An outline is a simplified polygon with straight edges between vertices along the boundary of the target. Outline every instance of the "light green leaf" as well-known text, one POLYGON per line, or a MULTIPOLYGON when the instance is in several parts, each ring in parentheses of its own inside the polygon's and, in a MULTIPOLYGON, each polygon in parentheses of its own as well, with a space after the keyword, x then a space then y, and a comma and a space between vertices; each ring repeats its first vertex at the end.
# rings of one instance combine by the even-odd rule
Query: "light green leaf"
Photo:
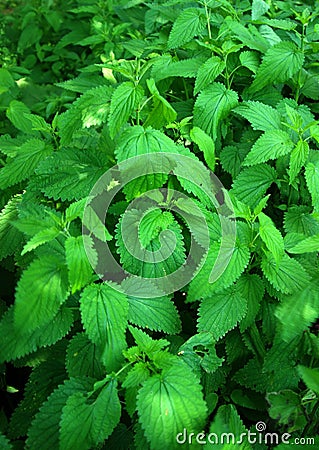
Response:
POLYGON ((276 173, 275 169, 266 164, 259 165, 249 168, 247 168, 240 172, 233 184, 231 192, 233 192, 238 200, 244 202, 253 208, 257 205, 270 186, 276 179, 276 173))
POLYGON ((177 114, 173 107, 171 105, 165 98, 161 96, 157 88, 153 79, 146 80, 148 88, 153 97, 153 108, 147 119, 144 124, 144 127, 153 126, 154 128, 159 129, 168 124, 175 121, 177 114))
POLYGON ((195 83, 194 91, 194 95, 195 95, 202 90, 216 79, 218 75, 222 73, 226 66, 225 62, 216 56, 212 56, 211 58, 206 61, 203 65, 201 65, 198 71, 195 83))
POLYGON ((294 145, 287 132, 279 130, 271 130, 265 132, 255 143, 243 162, 243 165, 250 166, 262 163, 267 161, 276 159, 287 154, 291 152, 294 146, 294 145))
POLYGON ((74 293, 79 290, 91 281, 92 281, 92 268, 90 262, 86 253, 86 249, 90 249, 91 254, 91 258, 95 258, 97 264, 97 255, 93 248, 93 242, 92 238, 86 235, 75 237, 67 237, 65 244, 66 258, 68 269, 68 276, 72 291, 74 293), (85 240, 85 246, 83 245, 85 240))
POLYGON ((207 409, 203 397, 200 385, 198 380, 187 365, 182 363, 173 366, 164 370, 161 374, 155 375, 148 379, 138 393, 137 406, 139 416, 139 420, 152 449, 160 450, 177 449, 181 447, 176 440, 177 434, 183 431, 184 428, 195 432, 201 430, 205 422, 207 409))
POLYGON ((35 131, 41 131, 45 133, 51 134, 52 133, 52 129, 51 127, 41 116, 33 114, 24 113, 24 117, 26 117, 31 123, 32 128, 31 129, 35 131))
POLYGON ((87 395, 82 392, 77 392, 71 395, 67 400, 65 405, 62 410, 62 414, 60 424, 60 448, 67 450, 73 450, 76 448, 83 450, 88 450, 102 443, 112 432, 120 420, 121 408, 117 390, 117 382, 114 378, 106 383, 96 398, 92 402, 87 395))
POLYGON ((287 294, 291 294, 306 287, 310 280, 310 278, 308 274, 299 262, 285 254, 278 265, 273 255, 269 253, 263 256, 261 266, 263 272, 269 282, 273 285, 275 289, 287 294))
POLYGON ((311 195, 312 200, 312 204, 315 210, 315 211, 319 211, 319 193, 318 189, 319 183, 319 161, 315 163, 309 162, 308 162, 305 168, 305 176, 308 189, 311 195))
POLYGON ((122 353, 126 346, 125 333, 127 324, 128 310, 128 302, 126 296, 118 290, 107 284, 97 284, 86 287, 81 294, 81 316, 84 327, 90 339, 103 350, 102 361, 108 371, 117 370, 123 358, 122 353))
POLYGON ((25 133, 30 134, 34 134, 32 127, 32 122, 24 115, 31 113, 30 109, 22 102, 13 99, 10 103, 8 108, 6 112, 7 117, 17 129, 25 133))
POLYGON ((143 88, 139 85, 135 86, 132 82, 124 82, 119 85, 112 95, 110 108, 109 119, 109 123, 110 135, 113 139, 117 133, 120 129, 127 121, 135 109, 136 109, 144 94, 143 88))
POLYGON ((178 17, 174 24, 169 37, 168 44, 168 48, 172 49, 181 46, 190 41, 196 36, 198 36, 203 30, 205 26, 205 11, 200 8, 186 8, 178 17))
POLYGON ((299 254, 311 252, 318 252, 319 250, 319 234, 316 235, 312 236, 310 236, 303 240, 302 240, 295 245, 293 247, 289 248, 289 253, 299 254))
POLYGON ((234 112, 240 115, 248 120, 251 124, 253 129, 256 130, 266 131, 273 130, 277 130, 282 127, 281 122, 281 117, 279 113, 275 109, 270 106, 257 101, 248 101, 242 103, 234 109, 234 112))
POLYGON ((247 313, 247 300, 241 295, 236 287, 233 286, 225 290, 212 296, 202 300, 199 310, 198 331, 202 332, 207 331, 212 333, 214 339, 217 340, 221 338, 229 331, 234 328, 237 324, 247 313))
POLYGON ((276 316, 282 324, 281 331, 282 340, 289 342, 297 336, 301 336, 304 332, 318 316, 319 304, 319 296, 318 279, 307 284, 301 291, 293 292, 292 295, 284 297, 281 303, 277 308, 276 312, 276 316))
POLYGON ((198 145, 199 149, 203 152, 205 160, 209 168, 214 172, 215 164, 215 146, 214 142, 211 137, 204 132, 201 128, 197 127, 193 127, 190 132, 190 136, 193 142, 194 142, 198 145))
POLYGON ((299 140, 292 152, 290 156, 289 175, 290 183, 291 185, 299 173, 301 169, 305 163, 308 157, 309 153, 309 146, 307 142, 302 140, 299 140))
POLYGON ((304 55, 293 42, 283 41, 271 47, 266 53, 261 64, 258 69, 255 79, 250 89, 253 92, 263 89, 266 85, 279 82, 284 82, 290 79, 297 71, 301 69, 304 59, 304 55))
POLYGON ((51 145, 46 145, 45 141, 43 141, 34 138, 27 141, 19 148, 15 157, 7 159, 6 165, 0 169, 0 187, 4 189, 28 178, 33 174, 40 161, 44 159, 54 151, 51 145))
POLYGON ((0 71, 0 95, 4 93, 9 91, 10 89, 11 88, 15 86, 15 82, 11 74, 7 69, 3 68, 1 68, 0 71))
POLYGON ((298 371, 303 380, 307 387, 316 393, 319 394, 319 370, 316 368, 310 368, 303 366, 299 365, 301 366, 298 366, 298 371))
POLYGON ((15 325, 22 330, 32 331, 50 322, 57 313, 62 303, 66 300, 68 293, 67 274, 64 262, 58 256, 52 255, 47 255, 33 261, 27 269, 23 273, 18 283, 15 298, 15 325))
POLYGON ((31 238, 23 248, 21 255, 23 255, 35 249, 39 246, 54 239, 60 234, 60 230, 55 227, 51 227, 53 228, 44 229, 40 231, 31 238))
POLYGON ((279 263, 284 253, 284 242, 281 234, 274 224, 271 219, 262 212, 260 212, 258 216, 260 227, 259 225, 259 230, 260 236, 263 241, 266 245, 269 251, 272 253, 277 264, 279 263))
POLYGON ((261 0, 253 0, 252 5, 252 20, 257 20, 267 12, 270 7, 265 1, 261 0))
POLYGON ((223 84, 215 82, 203 90, 199 95, 196 101, 194 109, 194 126, 197 126, 204 130, 209 136, 210 134, 215 142, 217 138, 219 127, 223 119, 225 119, 229 113, 237 104, 238 100, 238 96, 236 92, 226 88, 223 84))
POLYGON ((13 226, 13 222, 18 219, 18 211, 17 207, 21 200, 21 196, 16 196, 9 200, 7 204, 2 210, 0 214, 0 240, 1 244, 0 251, 0 260, 14 253, 21 246, 24 239, 22 233, 13 226))
POLYGON ((259 57, 257 52, 251 51, 244 51, 240 53, 239 58, 242 65, 250 70, 255 74, 257 72, 260 62, 259 57))

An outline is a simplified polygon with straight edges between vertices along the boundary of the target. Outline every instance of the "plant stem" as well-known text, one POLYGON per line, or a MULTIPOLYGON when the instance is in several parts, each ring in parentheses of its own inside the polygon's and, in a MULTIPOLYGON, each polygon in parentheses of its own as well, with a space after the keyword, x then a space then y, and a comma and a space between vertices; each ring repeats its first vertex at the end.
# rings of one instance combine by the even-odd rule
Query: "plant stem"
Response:
MULTIPOLYGON (((299 71, 298 76, 297 83, 298 83, 295 95, 295 100, 298 104, 299 96, 300 96, 301 80, 302 72, 303 68, 301 67, 299 71)), ((304 47, 305 29, 306 25, 304 23, 302 26, 302 30, 300 48, 301 51, 304 55, 304 47)))
POLYGON ((204 3, 206 16, 207 23, 207 27, 209 38, 210 41, 212 38, 211 30, 210 19, 210 13, 208 9, 206 1, 205 0, 205 5, 204 3))

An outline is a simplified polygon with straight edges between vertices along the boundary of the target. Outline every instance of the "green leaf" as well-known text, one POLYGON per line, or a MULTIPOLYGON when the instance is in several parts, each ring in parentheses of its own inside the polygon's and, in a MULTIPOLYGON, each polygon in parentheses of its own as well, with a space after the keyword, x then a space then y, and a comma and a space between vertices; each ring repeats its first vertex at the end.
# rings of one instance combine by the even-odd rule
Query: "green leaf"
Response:
POLYGON ((243 332, 250 326, 254 323, 257 314, 260 308, 260 303, 264 295, 265 289, 264 285, 260 277, 256 274, 243 274, 236 283, 236 288, 240 294, 247 302, 247 313, 240 323, 240 330, 243 332))
POLYGON ((198 71, 195 83, 194 92, 194 96, 198 93, 211 83, 222 73, 226 66, 225 62, 216 56, 212 56, 211 58, 206 61, 203 65, 201 65, 198 71))
POLYGON ((1 347, 0 354, 0 361, 10 361, 28 354, 40 348, 54 344, 65 336, 70 330, 73 323, 73 316, 71 310, 62 306, 53 319, 41 327, 39 327, 32 331, 22 329, 21 327, 16 327, 14 323, 14 307, 12 306, 2 318, 0 324, 0 328, 3 346, 1 347))
POLYGON ((233 178, 237 177, 240 171, 242 162, 247 154, 248 150, 245 146, 226 146, 221 150, 220 157, 220 161, 222 166, 225 171, 231 174, 233 178))
POLYGON ((19 249, 23 241, 23 236, 12 224, 18 217, 18 211, 17 207, 21 200, 20 196, 11 198, 0 214, 0 239, 1 243, 0 252, 0 260, 8 256, 13 254, 17 249, 19 249))
POLYGON ((109 123, 110 135, 113 139, 117 133, 121 128, 127 121, 135 109, 136 109, 144 94, 143 88, 139 85, 135 86, 132 82, 124 82, 119 85, 112 95, 110 108, 109 119, 109 123))
POLYGON ((89 339, 84 333, 77 333, 68 344, 66 359, 66 367, 69 377, 83 377, 102 378, 105 373, 105 370, 100 361, 102 355, 100 349, 93 343, 89 339))
MULTIPOLYGON (((135 126, 129 128, 122 133, 115 151, 116 157, 118 162, 121 162, 138 155, 160 152, 166 152, 177 153, 177 148, 174 142, 163 133, 150 127, 145 130, 142 126, 135 126)), ((128 200, 130 200, 151 189, 155 189, 160 187, 167 181, 167 174, 163 173, 158 173, 156 166, 152 167, 151 162, 147 162, 145 158, 145 164, 143 160, 143 168, 149 163, 147 167, 151 174, 135 178, 124 187, 124 191, 128 200)), ((138 170, 136 167, 136 175, 138 175, 138 170)))
MULTIPOLYGON (((123 281, 121 285, 127 294, 129 306, 128 319, 132 324, 152 330, 159 331, 170 334, 175 334, 179 332, 181 328, 181 323, 178 312, 173 302, 170 298, 166 296, 154 298, 133 297, 130 293, 130 289, 134 288, 135 282, 141 291, 141 284, 139 278, 135 281, 130 279, 130 283, 134 283, 132 287, 127 281, 123 281)), ((147 294, 149 288, 145 288, 145 294, 147 294)))
POLYGON ((311 252, 318 252, 319 250, 319 234, 316 235, 312 236, 311 236, 303 240, 302 240, 295 245, 293 247, 289 248, 289 253, 299 254, 311 252))
POLYGON ((258 70, 254 81, 250 89, 253 92, 261 90, 267 85, 273 83, 285 82, 291 78, 295 73, 303 67, 304 56, 300 49, 292 42, 287 41, 283 41, 272 46, 266 53, 258 70))
POLYGON ((203 152, 205 160, 209 168, 214 172, 215 164, 215 147, 214 142, 211 137, 204 132, 201 128, 197 127, 193 127, 190 132, 190 136, 193 142, 194 142, 198 145, 199 149, 203 152))
POLYGON ((6 112, 7 117, 17 129, 25 133, 30 134, 34 134, 34 131, 32 129, 32 124, 30 120, 24 115, 32 113, 29 108, 22 102, 13 99, 10 103, 8 108, 6 112))
POLYGON ((3 435, 1 431, 0 434, 0 446, 2 450, 12 450, 13 448, 11 444, 4 434, 3 435))
POLYGON ((148 116, 144 124, 145 128, 149 126, 159 129, 168 124, 176 120, 177 114, 173 107, 171 105, 165 98, 161 96, 157 88, 153 79, 146 80, 148 88, 153 97, 153 108, 151 112, 148 116))
POLYGON ((281 122, 281 117, 277 110, 276 110, 270 106, 257 101, 248 101, 242 103, 234 109, 234 112, 240 115, 246 119, 251 123, 253 129, 256 130, 266 131, 273 130, 277 130, 282 127, 281 122))
POLYGON ((4 93, 9 91, 11 88, 15 86, 15 82, 11 74, 7 69, 3 68, 1 68, 0 71, 0 95, 4 93))
POLYGON ((298 394, 291 390, 284 390, 279 392, 274 392, 267 394, 267 399, 270 404, 269 413, 270 417, 276 420, 280 424, 287 424, 292 421, 296 419, 298 415, 302 414, 301 402, 298 394))
POLYGON ((23 273, 18 283, 16 292, 14 312, 16 325, 20 330, 32 331, 39 327, 43 326, 51 321, 57 313, 61 305, 66 299, 68 295, 67 286, 68 288, 66 268, 63 260, 54 255, 47 255, 33 261, 27 269, 23 273))
POLYGON ((45 133, 51 134, 52 133, 52 129, 51 127, 41 116, 33 114, 24 113, 24 117, 25 117, 29 120, 30 120, 32 127, 31 129, 34 131, 41 131, 45 133))
POLYGON ((60 234, 60 230, 55 227, 51 227, 53 228, 44 229, 40 231, 31 238, 23 248, 21 255, 23 255, 35 249, 39 246, 45 243, 49 242, 54 239, 60 234))
MULTIPOLYGON (((174 77, 195 78, 203 62, 202 56, 197 58, 193 58, 185 59, 178 61, 169 60, 169 63, 164 65, 164 67, 159 66, 159 67, 154 66, 152 73, 154 77, 156 82, 158 82, 167 78, 174 77)), ((164 60, 163 63, 167 61, 164 60)))
POLYGON ((240 53, 239 57, 241 64, 245 67, 246 67, 255 74, 257 71, 260 63, 258 53, 253 51, 244 51, 240 53))
POLYGON ((92 382, 87 378, 72 378, 61 385, 51 394, 35 416, 35 417, 28 432, 27 446, 32 449, 38 448, 44 450, 60 449, 60 439, 59 426, 62 413, 62 410, 70 396, 75 393, 85 393, 92 387, 92 382))
POLYGON ((319 194, 318 190, 319 180, 319 162, 316 163, 308 162, 305 168, 305 176, 308 189, 311 195, 312 200, 312 204, 316 212, 319 210, 319 194))
POLYGON ((291 152, 294 146, 294 145, 287 132, 279 130, 271 130, 265 132, 255 143, 243 162, 243 165, 250 166, 259 164, 267 161, 276 159, 287 154, 291 152))
POLYGON ((315 322, 318 316, 319 304, 319 289, 317 284, 318 280, 315 280, 308 284, 301 290, 297 292, 293 292, 292 295, 284 297, 281 303, 276 310, 276 316, 282 324, 281 333, 282 339, 288 342, 295 338, 297 336, 301 336, 308 327, 314 322, 315 322))
POLYGON ((261 0, 253 0, 252 5, 252 20, 257 20, 267 12, 270 7, 265 1, 261 0))
POLYGON ((81 316, 84 327, 90 339, 102 349, 102 361, 108 371, 117 370, 123 358, 122 353, 126 346, 125 331, 127 326, 128 308, 128 302, 126 296, 118 290, 107 284, 100 284, 98 285, 91 285, 85 288, 81 295, 81 316))
POLYGON ((266 164, 263 164, 242 170, 232 185, 232 191, 239 200, 244 202, 253 208, 257 205, 270 186, 276 179, 276 173, 275 169, 266 164))
POLYGON ((284 227, 287 233, 296 233, 303 234, 307 236, 319 234, 319 222, 314 215, 310 214, 310 207, 303 205, 299 206, 293 206, 288 209, 284 216, 284 227))
POLYGON ((226 88, 223 84, 215 82, 203 90, 199 95, 196 101, 194 109, 194 126, 197 126, 204 130, 207 134, 212 136, 213 140, 216 141, 219 128, 222 121, 237 104, 238 100, 238 96, 236 92, 226 88))
POLYGON ((272 254, 277 264, 279 263, 284 253, 284 242, 280 231, 276 228, 271 219, 262 212, 258 213, 259 225, 260 223, 259 230, 260 236, 263 241, 268 249, 272 254))
POLYGON ((73 293, 85 286, 92 280, 92 268, 85 250, 90 247, 91 257, 95 257, 97 264, 97 255, 93 248, 93 241, 91 237, 86 235, 82 236, 74 237, 67 237, 65 244, 66 258, 68 269, 68 276, 71 287, 73 293), (85 240, 85 246, 83 245, 85 240))
POLYGON ((186 8, 178 17, 174 24, 169 36, 168 45, 169 49, 175 48, 183 45, 191 41, 194 37, 199 35, 204 30, 205 24, 205 10, 198 8, 186 8))
POLYGON ((2 189, 4 189, 28 178, 35 173, 33 172, 39 164, 41 160, 43 160, 53 152, 52 146, 48 145, 43 141, 34 138, 29 140, 22 144, 14 158, 8 158, 5 166, 0 171, 0 185, 2 189))
POLYGON ((137 401, 137 405, 139 420, 144 430, 145 435, 150 443, 152 448, 157 450, 176 449, 181 447, 176 441, 176 437, 178 433, 182 432, 184 428, 195 432, 201 430, 205 422, 207 409, 202 394, 200 385, 198 380, 186 364, 180 363, 163 370, 161 374, 155 375, 148 379, 139 391, 137 401))
POLYGON ((306 287, 309 282, 310 278, 306 271, 298 261, 289 257, 289 256, 285 254, 278 265, 273 255, 269 253, 263 256, 261 266, 263 272, 269 282, 273 285, 275 289, 287 294, 291 294, 306 287))
POLYGON ((76 448, 81 448, 81 450, 88 450, 102 443, 112 432, 120 420, 121 408, 117 390, 117 381, 111 378, 106 384, 93 402, 82 392, 77 392, 71 395, 67 400, 65 405, 62 410, 62 415, 60 423, 60 448, 67 450, 73 450, 76 448))
POLYGON ((68 200, 78 200, 88 195, 96 182, 104 173, 108 165, 107 156, 100 152, 91 150, 63 149, 55 153, 40 164, 37 170, 37 176, 34 182, 37 189, 40 189, 47 196, 55 199, 68 200))
POLYGON ((201 303, 199 310, 198 331, 202 332, 207 331, 211 332, 215 340, 222 338, 227 332, 234 328, 237 324, 247 313, 247 302, 235 287, 230 287, 230 288, 211 297, 205 298, 201 303))
POLYGON ((313 391, 317 394, 319 394, 319 370, 316 368, 309 368, 301 365, 299 366, 298 367, 298 371, 303 380, 307 387, 313 391))
POLYGON ((295 179, 298 175, 301 169, 304 165, 308 157, 309 153, 309 146, 307 142, 302 140, 299 140, 292 152, 290 156, 289 175, 290 184, 292 184, 295 179))

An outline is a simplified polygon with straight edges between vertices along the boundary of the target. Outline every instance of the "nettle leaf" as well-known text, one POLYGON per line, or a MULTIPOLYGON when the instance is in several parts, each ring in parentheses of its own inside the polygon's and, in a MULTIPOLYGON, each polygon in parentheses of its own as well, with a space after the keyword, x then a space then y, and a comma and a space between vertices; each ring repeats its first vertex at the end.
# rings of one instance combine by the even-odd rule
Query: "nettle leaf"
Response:
MULTIPOLYGON (((179 332, 181 328, 181 323, 178 312, 172 300, 167 296, 152 298, 133 297, 130 293, 130 289, 134 288, 134 284, 138 284, 139 292, 142 288, 141 280, 137 278, 134 282, 133 286, 124 280, 121 285, 127 294, 129 306, 128 319, 132 324, 152 330, 159 331, 170 334, 174 334, 179 332)), ((149 288, 145 287, 145 294, 147 294, 149 288)), ((133 283, 132 279, 129 283, 133 283)))
POLYGON ((315 322, 318 316, 319 304, 319 296, 318 279, 315 279, 301 290, 297 292, 293 292, 291 296, 284 297, 281 303, 276 310, 276 316, 282 324, 281 333, 282 339, 288 342, 295 338, 297 335, 302 335, 307 328, 314 322, 315 322))
POLYGON ((206 22, 205 19, 205 11, 200 8, 186 8, 178 17, 174 24, 169 36, 168 45, 169 49, 175 48, 183 45, 191 41, 194 37, 199 35, 204 30, 206 22))
POLYGON ((200 57, 185 59, 178 61, 174 61, 172 60, 162 68, 160 66, 157 71, 155 64, 152 72, 157 82, 165 79, 170 77, 174 77, 195 78, 203 62, 203 57, 200 57))
POLYGON ((76 448, 80 448, 84 450, 88 450, 102 443, 112 432, 120 420, 121 408, 117 390, 117 383, 116 379, 110 379, 104 386, 94 400, 90 400, 90 396, 82 392, 77 392, 69 396, 63 409, 60 424, 60 448, 67 450, 73 450, 76 448))
POLYGON ((306 386, 317 394, 319 394, 319 370, 316 368, 310 368, 303 366, 299 365, 301 366, 298 366, 298 371, 306 386))
POLYGON ((234 109, 234 112, 240 115, 246 119, 250 122, 254 130, 259 130, 263 131, 276 130, 282 128, 281 121, 281 117, 277 110, 276 110, 270 106, 257 101, 248 101, 242 103, 234 109))
POLYGON ((259 91, 267 85, 273 83, 284 82, 290 79, 295 73, 302 68, 304 57, 303 53, 297 47, 293 42, 283 41, 274 45, 267 51, 259 68, 258 69, 255 79, 250 89, 252 92, 259 91))
POLYGON ((85 394, 88 390, 92 388, 92 381, 88 378, 71 378, 70 380, 66 380, 64 384, 60 385, 48 398, 43 404, 34 419, 28 432, 27 447, 32 449, 39 448, 45 450, 60 449, 60 437, 59 426, 63 408, 65 405, 69 397, 76 393, 81 393, 85 394))
POLYGON ((226 66, 225 62, 216 56, 212 56, 211 58, 206 61, 203 65, 201 65, 198 71, 195 83, 194 92, 194 96, 198 93, 211 83, 222 73, 226 66))
POLYGON ((40 164, 37 170, 37 177, 34 182, 36 187, 42 191, 46 196, 54 198, 56 200, 78 200, 88 195, 96 182, 103 174, 108 166, 108 161, 106 155, 100 152, 89 150, 64 149, 55 153, 40 164))
POLYGON ((305 288, 311 279, 301 264, 296 260, 291 258, 285 254, 278 265, 273 255, 269 253, 263 256, 261 266, 264 275, 275 288, 283 293, 290 294, 305 288))
POLYGON ((236 288, 240 294, 247 302, 247 314, 243 318, 240 323, 240 330, 243 332, 250 326, 254 323, 255 319, 260 307, 260 303, 264 295, 265 289, 264 284, 260 277, 256 274, 248 274, 244 273, 239 279, 236 283, 236 288))
POLYGON ((13 254, 18 248, 20 248, 23 241, 23 235, 14 227, 12 223, 18 218, 18 211, 17 207, 21 200, 21 196, 16 196, 9 200, 7 204, 3 209, 0 214, 0 239, 1 243, 0 252, 0 260, 8 256, 13 254))
MULTIPOLYGON (((140 155, 159 152, 164 152, 177 153, 177 147, 173 141, 161 132, 150 127, 146 129, 140 126, 135 126, 129 128, 122 133, 115 151, 116 157, 118 162, 122 162, 129 158, 140 155)), ((149 164, 150 174, 138 177, 128 183, 123 189, 128 200, 130 200, 149 190, 159 188, 166 182, 168 177, 166 173, 159 173, 155 165, 154 169, 149 161, 145 158, 145 164, 143 163, 143 168, 149 164)))
POLYGON ((305 172, 305 176, 308 189, 311 195, 312 200, 312 204, 315 210, 318 211, 319 209, 319 194, 318 190, 319 180, 319 162, 315 163, 310 162, 306 164, 305 172))
POLYGON ((151 449, 161 450, 172 449, 177 449, 181 446, 176 442, 176 436, 186 428, 187 430, 200 431, 205 423, 207 408, 203 398, 199 381, 188 366, 183 363, 176 363, 175 365, 163 370, 161 374, 154 375, 145 382, 143 386, 139 391, 137 399, 137 408, 139 417, 139 421, 150 444, 151 449))
POLYGON ((64 261, 53 255, 47 255, 33 261, 27 269, 23 273, 18 283, 15 298, 14 314, 16 327, 22 330, 27 330, 32 331, 50 322, 57 313, 61 305, 66 299, 68 295, 68 288, 66 267, 64 261))
POLYGON ((214 142, 211 137, 204 132, 201 128, 197 127, 193 127, 190 132, 190 136, 193 142, 195 142, 203 153, 206 162, 208 167, 213 171, 215 167, 215 146, 214 142))
POLYGON ((21 145, 17 152, 15 157, 7 159, 6 164, 3 168, 0 169, 0 186, 2 190, 24 180, 33 175, 36 168, 42 160, 43 160, 53 152, 53 147, 38 139, 34 138, 35 139, 30 139, 21 145))
POLYGON ((32 113, 29 108, 22 102, 13 99, 10 103, 8 108, 6 112, 7 117, 16 128, 21 131, 28 134, 34 134, 34 131, 32 129, 32 124, 30 120, 24 115, 32 113))
POLYGON ((38 327, 32 331, 19 327, 15 326, 14 319, 14 308, 13 306, 5 313, 0 322, 0 330, 3 344, 0 350, 0 361, 10 361, 21 357, 33 352, 39 348, 54 344, 65 336, 70 330, 73 323, 73 315, 71 310, 63 306, 62 306, 54 317, 44 325, 38 327))
POLYGON ((117 226, 116 237, 116 243, 123 268, 129 273, 142 277, 151 278, 160 278, 174 272, 185 263, 185 252, 184 241, 181 227, 175 220, 163 230, 161 234, 159 230, 155 238, 151 240, 147 246, 143 246, 139 238, 139 227, 141 216, 141 212, 135 209, 131 209, 122 216, 117 226), (125 242, 121 229, 124 216, 125 220, 125 242), (130 230, 129 234, 126 232, 130 230))
POLYGON ((292 152, 290 156, 289 172, 289 176, 290 184, 293 183, 293 182, 298 175, 301 169, 304 165, 308 157, 309 153, 309 146, 307 142, 302 140, 299 140, 292 152))
POLYGON ((148 79, 150 80, 146 80, 148 88, 153 97, 153 108, 151 112, 148 116, 144 124, 145 129, 146 127, 151 126, 157 129, 161 128, 165 125, 175 121, 177 116, 177 113, 167 100, 162 96, 160 94, 157 88, 153 79, 148 79))
POLYGON ((109 117, 109 123, 110 135, 113 139, 117 133, 120 129, 127 121, 135 109, 136 109, 144 94, 143 88, 139 85, 135 85, 131 82, 124 82, 117 87, 112 96, 111 101, 109 117))
POLYGON ((93 270, 87 255, 86 253, 86 249, 90 248, 91 257, 95 256, 96 262, 97 264, 97 255, 93 248, 93 241, 91 237, 86 235, 75 237, 68 237, 65 242, 66 260, 68 268, 69 281, 73 293, 80 289, 92 281, 92 274, 93 270), (85 246, 83 245, 85 240, 85 246))
POLYGON ((270 417, 278 421, 282 424, 288 424, 290 421, 295 419, 302 414, 302 409, 300 396, 292 390, 287 389, 279 392, 274 392, 267 394, 267 399, 270 404, 269 413, 270 417))
POLYGON ((314 215, 310 214, 310 207, 305 205, 299 206, 293 206, 288 209, 284 216, 284 227, 287 233, 296 233, 303 234, 306 236, 314 235, 315 234, 319 234, 319 222, 314 215))
POLYGON ((253 208, 257 205, 272 183, 275 182, 277 175, 275 169, 267 164, 257 165, 253 167, 247 168, 241 171, 236 179, 233 183, 231 192, 233 192, 238 200, 244 202, 253 208))
POLYGON ((253 0, 252 5, 252 20, 257 20, 261 18, 268 10, 270 7, 265 1, 261 0, 253 0))
POLYGON ((259 230, 260 236, 263 241, 268 249, 272 254, 277 264, 279 263, 284 253, 284 241, 280 232, 276 227, 270 218, 262 212, 258 213, 259 225, 260 223, 259 230))
POLYGON ((312 252, 318 252, 319 250, 319 234, 316 235, 312 236, 311 236, 303 240, 302 240, 295 245, 290 248, 289 249, 289 253, 300 254, 312 252))
POLYGON ((258 53, 253 51, 244 51, 240 53, 239 58, 242 65, 242 66, 246 67, 255 74, 257 72, 260 62, 258 53))
POLYGON ((68 345, 66 357, 66 367, 69 377, 90 377, 98 379, 102 378, 105 371, 100 361, 102 354, 99 348, 87 337, 85 333, 77 333, 72 339, 68 345))
POLYGON ((5 435, 0 432, 0 446, 2 450, 12 450, 13 448, 11 444, 5 435))
POLYGON ((98 126, 106 122, 107 118, 110 108, 110 102, 111 96, 113 92, 113 88, 109 86, 100 86, 92 89, 87 90, 82 96, 73 103, 72 107, 74 107, 81 111, 82 126, 86 128, 93 126, 98 126))
POLYGON ((243 165, 250 166, 259 164, 267 161, 276 159, 287 154, 291 152, 294 146, 294 145, 288 133, 284 131, 280 130, 271 130, 265 132, 255 143, 243 162, 243 165))
POLYGON ((231 174, 233 178, 237 177, 240 171, 242 163, 244 159, 248 152, 247 148, 243 146, 226 146, 221 150, 220 155, 220 161, 222 166, 225 171, 231 174))
POLYGON ((122 353, 126 346, 125 331, 127 326, 128 310, 128 302, 126 296, 118 290, 119 288, 114 289, 111 285, 103 284, 91 285, 85 288, 81 295, 81 316, 84 327, 90 339, 102 349, 102 361, 108 371, 117 370, 123 358, 122 353))
POLYGON ((206 298, 202 301, 199 309, 198 330, 200 332, 206 331, 211 332, 215 340, 222 338, 227 332, 234 328, 237 324, 247 313, 247 301, 240 293, 238 289, 234 286, 233 286, 225 290, 210 297, 206 298))
POLYGON ((61 230, 55 227, 51 227, 53 228, 44 229, 40 231, 31 238, 23 248, 22 252, 21 253, 22 256, 27 253, 35 249, 41 245, 51 241, 57 237, 60 233, 61 230))
POLYGON ((237 104, 238 100, 238 94, 234 91, 226 88, 223 84, 216 82, 206 88, 199 94, 194 107, 194 125, 199 127, 204 130, 207 134, 211 135, 214 141, 217 139, 218 130, 221 122, 237 104))

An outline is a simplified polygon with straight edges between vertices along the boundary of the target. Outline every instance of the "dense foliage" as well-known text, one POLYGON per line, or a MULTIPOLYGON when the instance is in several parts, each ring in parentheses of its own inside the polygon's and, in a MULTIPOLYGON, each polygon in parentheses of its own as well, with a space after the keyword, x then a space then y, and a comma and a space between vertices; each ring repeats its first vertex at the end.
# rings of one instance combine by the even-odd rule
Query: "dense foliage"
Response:
MULTIPOLYGON (((0 302, 0 360, 1 378, 0 449, 54 450, 203 448, 201 443, 177 443, 177 433, 235 433, 256 432, 256 423, 264 424, 269 432, 290 434, 290 444, 279 444, 277 448, 291 448, 295 438, 316 437, 319 431, 319 271, 317 254, 319 250, 319 71, 319 7, 312 2, 259 0, 162 0, 146 2, 139 0, 34 0, 17 2, 1 1, 0 138, 0 247, 2 295, 0 302), (236 217, 236 238, 228 266, 212 284, 209 277, 221 247, 221 223, 217 208, 195 182, 173 172, 151 174, 132 180, 116 194, 103 223, 96 215, 86 224, 88 232, 82 236, 82 221, 86 203, 94 185, 109 168, 134 156, 144 155, 144 160, 161 151, 185 156, 200 164, 204 174, 213 171, 228 192, 236 217), (135 297, 124 282, 101 282, 92 267, 97 240, 108 246, 114 258, 127 271, 151 282, 184 266, 192 241, 199 240, 198 210, 204 218, 209 231, 209 243, 198 270, 186 286, 170 294, 135 297), (165 245, 173 252, 163 261, 141 260, 130 253, 122 234, 124 218, 145 253, 161 250, 163 234, 174 238, 165 245), (141 210, 130 204, 151 190, 149 200, 155 203, 139 221, 141 210), (170 196, 171 191, 183 195, 180 199, 170 196), (185 217, 195 223, 194 231, 185 217)), ((263 440, 253 444, 245 437, 241 443, 208 443, 204 448, 271 449, 263 440)), ((112 179, 107 189, 112 190, 118 182, 112 179)))

